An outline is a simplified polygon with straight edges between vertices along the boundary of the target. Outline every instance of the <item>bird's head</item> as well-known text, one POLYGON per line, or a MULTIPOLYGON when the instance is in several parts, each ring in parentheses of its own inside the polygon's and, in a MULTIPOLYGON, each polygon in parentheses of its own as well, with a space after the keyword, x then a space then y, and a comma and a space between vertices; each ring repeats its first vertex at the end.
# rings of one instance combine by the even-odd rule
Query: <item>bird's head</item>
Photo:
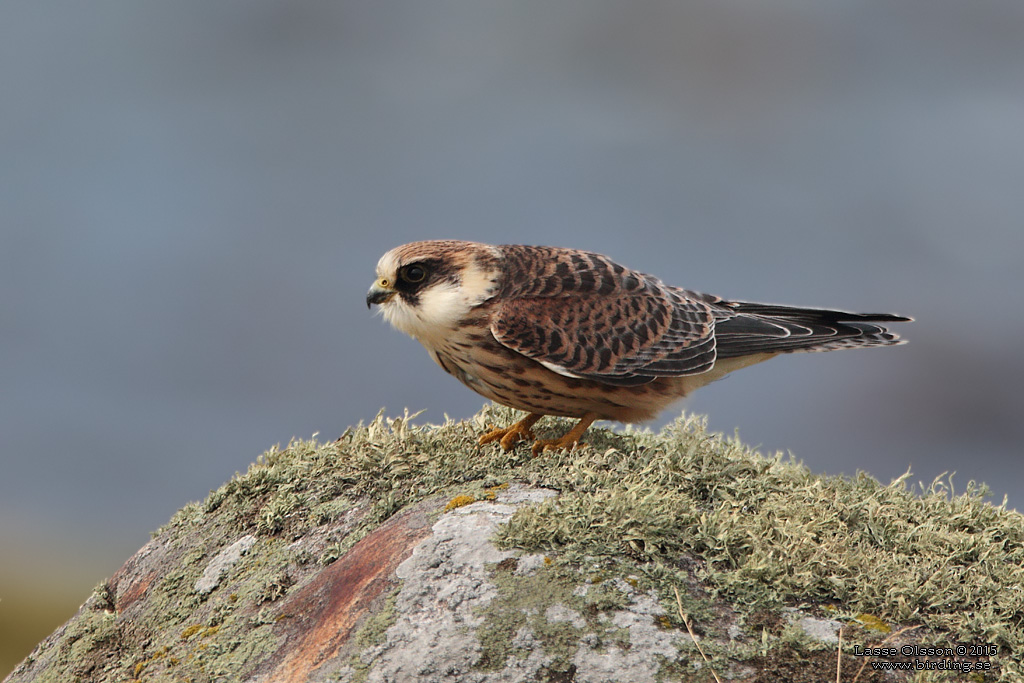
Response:
POLYGON ((501 252, 497 247, 479 243, 448 240, 435 240, 409 243, 395 248, 384 254, 377 264, 375 281, 366 295, 367 307, 377 304, 386 320, 394 327, 431 346, 442 340, 478 305, 492 296, 497 286, 500 273, 501 252))

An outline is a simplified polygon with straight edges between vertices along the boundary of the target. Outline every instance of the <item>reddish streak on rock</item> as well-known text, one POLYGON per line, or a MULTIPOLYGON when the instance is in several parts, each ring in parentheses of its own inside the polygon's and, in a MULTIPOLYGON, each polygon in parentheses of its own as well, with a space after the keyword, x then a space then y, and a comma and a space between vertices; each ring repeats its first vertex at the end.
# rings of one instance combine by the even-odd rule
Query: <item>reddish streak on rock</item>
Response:
POLYGON ((145 594, 156 576, 156 572, 150 572, 141 577, 136 577, 129 585, 123 594, 117 596, 115 608, 118 613, 122 612, 133 604, 145 594))
POLYGON ((421 505, 392 519, 360 541, 342 557, 326 568, 309 583, 290 595, 282 603, 277 613, 289 635, 270 661, 275 663, 270 673, 259 679, 285 683, 306 682, 317 669, 335 657, 350 636, 359 618, 365 614, 373 602, 387 587, 400 563, 410 555, 413 547, 431 531, 421 505))
POLYGON ((120 613, 129 608, 144 595, 158 574, 155 568, 165 555, 164 548, 151 541, 125 562, 111 578, 108 585, 114 597, 116 611, 120 613))

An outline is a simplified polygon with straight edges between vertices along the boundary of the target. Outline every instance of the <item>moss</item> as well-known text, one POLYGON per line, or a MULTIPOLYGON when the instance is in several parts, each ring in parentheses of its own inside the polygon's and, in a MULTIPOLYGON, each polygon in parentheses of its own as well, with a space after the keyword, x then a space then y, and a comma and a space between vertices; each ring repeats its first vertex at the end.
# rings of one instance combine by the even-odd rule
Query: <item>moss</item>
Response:
POLYGON ((76 623, 69 633, 64 654, 74 681, 80 678, 87 679, 96 672, 106 669, 114 658, 109 646, 116 641, 119 631, 115 615, 111 612, 99 610, 92 610, 76 623))
MULTIPOLYGON (((591 429, 583 449, 534 458, 525 445, 508 452, 476 442, 487 423, 508 424, 518 417, 510 410, 490 406, 470 421, 423 427, 411 424, 414 415, 375 419, 326 444, 302 439, 264 453, 251 467, 211 493, 204 502, 186 505, 152 541, 177 560, 146 592, 146 620, 126 628, 110 613, 110 594, 78 614, 60 640, 56 680, 128 680, 141 662, 141 678, 172 676, 176 680, 238 679, 246 660, 275 647, 274 614, 257 605, 286 591, 288 580, 317 570, 311 561, 331 562, 401 508, 429 497, 491 499, 511 480, 560 490, 559 497, 520 509, 497 535, 501 546, 546 554, 549 560, 531 577, 495 567, 499 595, 489 609, 482 667, 492 669, 516 653, 509 645, 520 626, 529 628, 552 660, 543 674, 549 680, 570 680, 571 621, 548 625, 540 604, 562 604, 583 614, 588 629, 601 627, 609 643, 625 643, 625 635, 604 627, 595 617, 623 604, 613 579, 628 578, 627 585, 640 593, 655 589, 667 613, 661 626, 680 628, 673 588, 681 589, 683 607, 697 629, 720 640, 725 627, 719 606, 729 604, 751 641, 719 655, 790 667, 794 681, 804 663, 819 676, 835 648, 816 651, 797 641, 778 614, 781 605, 834 606, 832 617, 850 625, 851 638, 877 642, 886 635, 877 625, 916 624, 948 641, 996 644, 1003 680, 1021 676, 1024 638, 1024 517, 985 500, 988 491, 972 484, 956 495, 949 477, 919 487, 909 486, 909 474, 885 486, 863 473, 850 477, 822 477, 779 455, 762 456, 735 440, 706 433, 701 418, 683 418, 659 433, 591 429), (257 549, 242 558, 209 596, 199 596, 191 589, 213 555, 249 532, 260 535, 257 549), (323 525, 331 527, 316 544, 297 552, 290 543, 323 525), (571 591, 588 579, 592 584, 584 597, 571 591), (183 641, 179 636, 194 625, 200 627, 183 641)), ((540 437, 556 436, 570 422, 548 418, 536 429, 540 437)), ((702 666, 688 650, 682 655, 702 666)))
POLYGON ((398 615, 396 609, 396 602, 400 588, 395 588, 385 599, 381 609, 370 614, 354 636, 357 648, 362 649, 383 643, 385 639, 385 632, 397 621, 398 615))
MULTIPOLYGON (((755 609, 803 601, 836 602, 882 621, 915 622, 954 633, 962 642, 991 641, 1020 654, 1024 637, 1024 593, 1006 587, 1024 585, 1024 527, 1020 514, 985 502, 986 489, 970 484, 964 493, 954 497, 949 480, 938 480, 918 491, 906 485, 908 474, 885 487, 862 472, 851 478, 815 476, 799 464, 776 456, 767 459, 737 442, 707 434, 699 417, 673 423, 663 434, 600 435, 605 450, 560 457, 556 470, 539 482, 562 490, 560 497, 520 510, 499 535, 502 546, 556 552, 568 559, 586 554, 626 557, 638 563, 638 572, 653 564, 671 567, 677 558, 692 552, 707 561, 701 573, 716 594, 755 609)), ((678 582, 685 578, 667 571, 662 578, 678 582)))
POLYGON ((274 602, 284 597, 290 588, 294 585, 296 581, 286 567, 285 567, 264 582, 258 590, 255 597, 255 603, 259 605, 270 602, 274 602))
POLYGON ((182 631, 180 635, 180 640, 187 640, 203 629, 202 624, 193 624, 182 631))
MULTIPOLYGON (((521 509, 497 537, 502 546, 552 554, 563 567, 581 563, 585 557, 613 557, 628 564, 622 572, 659 591, 670 620, 677 626, 671 588, 699 582, 710 588, 708 599, 725 598, 747 616, 770 612, 785 604, 836 604, 845 615, 870 615, 882 623, 916 623, 951 634, 957 641, 996 643, 1011 657, 1024 655, 1024 594, 1006 587, 1024 585, 1024 526, 1021 515, 984 501, 988 491, 972 484, 956 496, 949 478, 919 488, 908 485, 909 474, 885 486, 863 473, 850 477, 823 477, 778 454, 766 458, 735 440, 706 433, 702 418, 683 418, 656 435, 647 432, 592 430, 584 449, 532 458, 527 447, 508 452, 476 445, 477 432, 488 423, 503 424, 516 419, 513 411, 491 406, 471 421, 431 427, 412 426, 409 415, 391 420, 380 415, 371 424, 350 429, 336 442, 324 445, 301 440, 264 454, 256 465, 213 494, 202 507, 215 509, 231 500, 250 501, 250 522, 236 515, 236 523, 246 529, 262 518, 269 533, 281 533, 290 514, 299 529, 315 507, 340 496, 374 501, 362 526, 336 545, 324 560, 340 555, 373 527, 407 504, 448 492, 487 501, 506 482, 517 480, 561 490, 560 497, 521 509), (687 557, 700 558, 699 567, 684 566, 687 557)), ((695 623, 713 623, 709 603, 686 594, 687 609, 695 623)), ((570 422, 548 418, 550 432, 565 430, 570 422)))
POLYGON ((352 639, 357 651, 350 659, 349 664, 353 670, 352 683, 362 683, 367 680, 371 664, 363 660, 359 653, 365 650, 379 645, 385 642, 387 629, 396 623, 398 616, 396 605, 400 587, 395 587, 383 601, 383 606, 378 610, 370 612, 356 631, 352 639))
MULTIPOLYGON (((276 492, 258 511, 257 516, 256 529, 258 533, 268 535, 278 533, 284 529, 292 517, 305 510, 306 502, 302 496, 291 491, 276 492)), ((301 529, 297 529, 295 533, 301 533, 301 529)))
POLYGON ((553 673, 567 671, 571 664, 571 659, 577 648, 581 631, 568 622, 549 622, 545 615, 547 609, 555 605, 572 605, 579 601, 573 594, 580 578, 564 571, 548 568, 542 569, 531 575, 517 575, 510 571, 496 568, 493 580, 498 589, 498 595, 480 612, 485 622, 476 632, 481 644, 481 656, 477 666, 482 670, 493 671, 503 668, 509 656, 524 656, 528 654, 516 648, 516 635, 524 628, 539 641, 543 651, 554 661, 546 667, 553 673))

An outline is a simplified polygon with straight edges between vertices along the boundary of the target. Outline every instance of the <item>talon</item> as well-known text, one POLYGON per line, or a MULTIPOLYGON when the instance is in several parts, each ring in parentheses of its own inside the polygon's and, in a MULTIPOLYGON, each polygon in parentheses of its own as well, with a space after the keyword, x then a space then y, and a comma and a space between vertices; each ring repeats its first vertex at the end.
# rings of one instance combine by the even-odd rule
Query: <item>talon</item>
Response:
POLYGON ((532 413, 525 418, 505 428, 495 428, 479 437, 479 444, 483 445, 498 441, 502 449, 507 452, 512 449, 518 441, 534 439, 535 437, 532 427, 543 415, 532 413))
POLYGON ((583 443, 580 440, 583 434, 597 418, 597 415, 588 412, 575 426, 558 439, 544 440, 537 440, 532 447, 532 452, 535 457, 544 452, 562 450, 571 451, 583 443))

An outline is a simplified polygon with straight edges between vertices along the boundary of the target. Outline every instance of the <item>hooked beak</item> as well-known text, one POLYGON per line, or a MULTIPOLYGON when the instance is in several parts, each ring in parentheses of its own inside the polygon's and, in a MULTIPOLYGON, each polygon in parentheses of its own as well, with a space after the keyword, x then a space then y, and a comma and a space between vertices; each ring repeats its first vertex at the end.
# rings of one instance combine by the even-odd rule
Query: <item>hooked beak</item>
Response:
POLYGON ((382 304, 390 300, 396 294, 395 290, 389 287, 382 286, 381 282, 375 282, 368 291, 366 297, 366 301, 368 309, 374 304, 382 304))

